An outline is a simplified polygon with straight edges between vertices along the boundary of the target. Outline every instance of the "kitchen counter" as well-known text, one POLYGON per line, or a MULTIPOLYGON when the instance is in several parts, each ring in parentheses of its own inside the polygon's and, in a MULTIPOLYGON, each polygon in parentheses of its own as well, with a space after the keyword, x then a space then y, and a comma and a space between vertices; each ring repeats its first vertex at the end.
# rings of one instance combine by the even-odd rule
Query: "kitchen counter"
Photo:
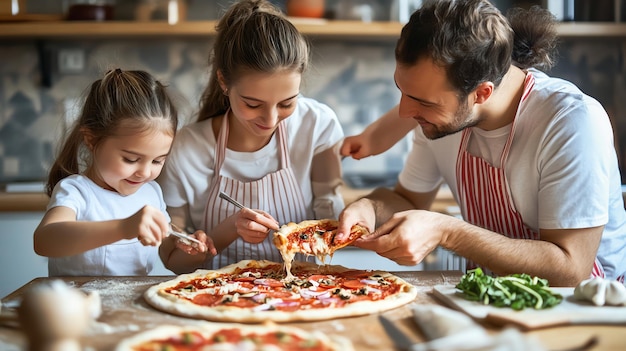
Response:
MULTIPOLYGON (((0 192, 0 212, 28 212, 45 211, 49 199, 46 194, 39 192, 0 192)), ((452 209, 457 205, 449 190, 442 187, 433 206, 432 210, 445 213, 454 212, 452 209)), ((341 191, 344 197, 345 204, 348 204, 365 195, 372 191, 372 189, 357 189, 344 186, 341 191)))
POLYGON ((38 192, 0 192, 0 212, 44 212, 49 200, 48 196, 44 193, 38 192))
MULTIPOLYGON (((171 276, 159 277, 83 277, 63 278, 67 283, 84 291, 98 291, 102 301, 102 314, 81 340, 84 349, 93 350, 110 350, 121 339, 161 325, 188 325, 201 322, 196 320, 176 316, 156 310, 147 304, 142 297, 143 292, 151 286, 173 278, 171 276)), ((612 325, 581 325, 556 327, 524 332, 539 340, 549 350, 565 350, 583 343, 594 335, 598 338, 598 344, 591 350, 626 350, 626 340, 623 336, 626 331, 626 326, 612 325)), ((307 330, 317 330, 325 333, 342 335, 352 341, 357 351, 366 350, 393 350, 392 341, 385 333, 378 321, 378 314, 364 316, 343 318, 326 321, 286 323, 307 330)), ((410 332, 416 341, 424 341, 411 315, 411 305, 416 304, 441 304, 431 293, 433 285, 454 285, 460 280, 461 272, 457 271, 414 271, 395 273, 417 287, 418 295, 413 303, 381 313, 400 324, 402 329, 410 332)), ((32 286, 46 281, 51 278, 37 278, 23 286, 2 300, 2 314, 0 314, 0 349, 8 351, 25 349, 25 338, 17 326, 1 326, 2 321, 7 321, 13 316, 23 293, 32 286)), ((483 324, 490 333, 501 331, 503 327, 483 324)))

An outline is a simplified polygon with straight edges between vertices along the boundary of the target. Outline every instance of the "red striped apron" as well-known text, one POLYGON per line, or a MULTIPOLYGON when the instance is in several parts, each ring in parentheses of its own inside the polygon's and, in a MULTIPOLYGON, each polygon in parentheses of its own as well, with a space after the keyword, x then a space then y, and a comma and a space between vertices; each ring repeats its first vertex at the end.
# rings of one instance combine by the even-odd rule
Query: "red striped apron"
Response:
MULTIPOLYGON (((540 240, 540 234, 525 225, 521 215, 516 209, 512 198, 505 171, 506 161, 508 157, 514 135, 516 124, 514 120, 508 137, 499 161, 499 167, 493 166, 483 159, 472 155, 466 150, 472 133, 472 128, 466 128, 463 132, 457 160, 457 187, 459 191, 459 201, 464 220, 472 224, 506 236, 510 238, 540 240)), ((525 76, 524 90, 521 102, 525 101, 535 83, 534 77, 530 73, 525 76)), ((590 277, 598 276, 604 277, 605 273, 597 257, 590 277)), ((478 267, 472 260, 467 260, 467 269, 472 269, 478 267)))
MULTIPOLYGON (((279 123, 276 133, 279 149, 280 165, 279 170, 254 181, 247 182, 227 177, 221 175, 221 170, 225 157, 229 132, 228 111, 223 119, 216 145, 215 168, 215 176, 210 188, 202 224, 206 233, 240 209, 219 197, 220 190, 224 192, 248 208, 264 210, 270 214, 281 224, 287 223, 292 221, 297 223, 313 216, 312 212, 307 205, 313 199, 306 199, 291 169, 291 164, 288 155, 289 151, 284 123, 279 123)), ((272 240, 271 233, 263 242, 256 244, 247 243, 240 237, 211 260, 206 260, 204 269, 214 269, 246 259, 262 260, 264 259, 282 263, 282 259, 272 240)), ((313 257, 307 258, 298 255, 295 259, 313 261, 313 257)))

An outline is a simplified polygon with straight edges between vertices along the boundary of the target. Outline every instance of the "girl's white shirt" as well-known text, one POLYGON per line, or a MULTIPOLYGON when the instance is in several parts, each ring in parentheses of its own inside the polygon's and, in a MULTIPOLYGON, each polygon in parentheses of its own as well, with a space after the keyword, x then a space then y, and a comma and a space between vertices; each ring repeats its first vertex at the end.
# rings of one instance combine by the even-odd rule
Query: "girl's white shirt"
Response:
MULTIPOLYGON (((75 211, 77 221, 101 221, 128 218, 146 205, 150 205, 161 210, 169 223, 170 219, 168 215, 160 186, 154 181, 149 182, 140 187, 135 193, 125 196, 113 191, 103 189, 87 177, 80 175, 72 175, 60 181, 55 187, 48 205, 47 209, 59 206, 67 207, 75 211)), ((49 276, 141 276, 150 274, 159 258, 157 247, 142 245, 137 238, 122 240, 72 256, 57 258, 49 258, 49 276)))

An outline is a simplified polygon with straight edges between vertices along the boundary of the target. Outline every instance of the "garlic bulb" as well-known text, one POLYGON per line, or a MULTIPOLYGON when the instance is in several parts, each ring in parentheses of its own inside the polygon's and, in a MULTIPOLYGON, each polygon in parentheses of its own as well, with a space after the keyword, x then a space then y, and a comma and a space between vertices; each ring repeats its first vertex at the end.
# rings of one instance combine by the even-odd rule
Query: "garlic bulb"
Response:
POLYGON ((592 301, 596 306, 611 305, 626 305, 626 286, 615 280, 609 280, 598 277, 594 277, 583 281, 576 286, 574 293, 574 297, 578 299, 592 301))

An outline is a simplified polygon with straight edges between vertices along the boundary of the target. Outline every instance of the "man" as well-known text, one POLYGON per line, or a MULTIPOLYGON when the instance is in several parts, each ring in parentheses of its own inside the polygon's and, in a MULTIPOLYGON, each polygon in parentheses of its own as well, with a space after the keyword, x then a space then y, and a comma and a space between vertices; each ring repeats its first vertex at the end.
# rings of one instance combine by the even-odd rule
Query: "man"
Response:
POLYGON ((359 158, 382 151, 378 145, 389 145, 417 123, 413 147, 394 190, 380 189, 348 206, 341 215, 340 233, 336 240, 342 241, 352 224, 359 223, 377 231, 370 236, 354 244, 405 265, 417 264, 439 245, 468 259, 468 269, 479 265, 498 275, 525 273, 547 278, 553 286, 573 286, 592 275, 623 281, 626 270, 626 213, 621 195, 621 182, 609 119, 601 105, 569 82, 549 77, 533 67, 549 68, 555 41, 554 20, 550 13, 539 8, 513 13, 508 20, 487 0, 442 0, 429 3, 414 13, 402 32, 396 47, 395 81, 402 94, 399 105, 357 136, 346 139, 341 153, 359 158), (442 182, 448 184, 461 208, 464 220, 428 211, 442 182))

